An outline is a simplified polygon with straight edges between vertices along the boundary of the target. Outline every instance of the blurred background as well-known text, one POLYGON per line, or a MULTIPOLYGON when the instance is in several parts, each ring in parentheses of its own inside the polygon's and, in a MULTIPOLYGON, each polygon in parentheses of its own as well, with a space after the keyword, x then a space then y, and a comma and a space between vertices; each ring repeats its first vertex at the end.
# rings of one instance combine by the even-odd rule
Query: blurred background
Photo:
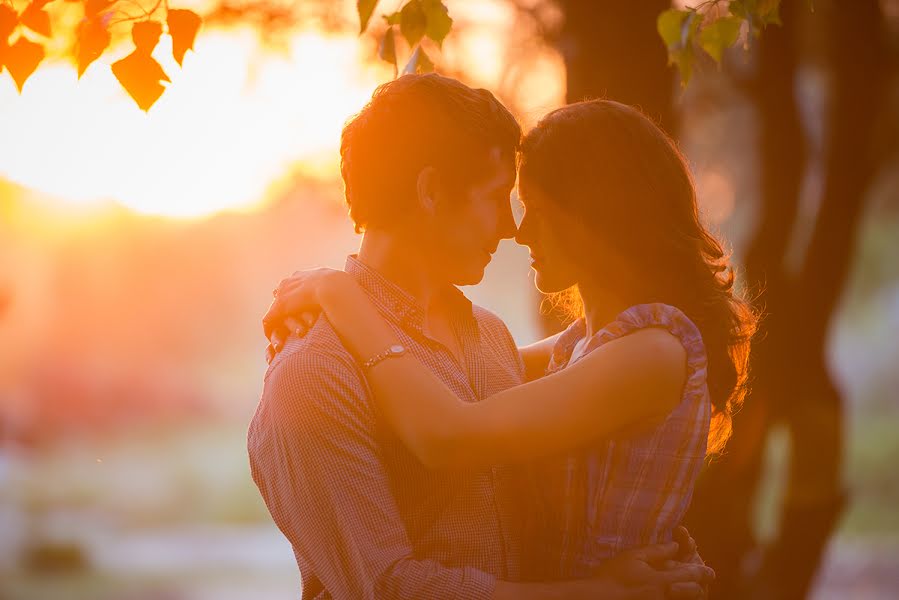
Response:
MULTIPOLYGON (((48 56, 19 93, 9 73, 0 73, 0 598, 248 600, 298 597, 300 581, 291 549, 272 522, 250 477, 244 439, 266 368, 260 321, 279 278, 312 264, 339 267, 359 243, 344 207, 336 154, 342 125, 395 70, 382 56, 386 14, 407 2, 382 2, 362 35, 356 1, 184 1, 205 19, 193 48, 178 68, 164 37, 155 54, 173 81, 150 111, 141 113, 107 66, 130 51, 128 29, 113 34, 109 53, 80 76, 56 48, 72 44, 60 33, 48 42, 48 56)), ((669 1, 445 0, 454 24, 442 47, 423 45, 439 71, 495 92, 528 127, 548 110, 585 97, 606 96, 639 105, 678 138, 693 167, 704 218, 730 242, 745 286, 769 314, 754 355, 754 383, 727 454, 704 473, 688 523, 720 579, 714 598, 899 598, 899 229, 899 2, 893 0, 779 2, 782 25, 769 25, 757 38, 745 27, 719 64, 696 55, 688 85, 680 84, 655 25, 669 1)), ((540 315, 525 250, 505 240, 481 283, 465 293, 504 318, 519 344, 530 343, 559 326, 552 315, 540 315)), ((47 6, 55 24, 78 23, 82 2, 47 6)), ((396 36, 400 68, 412 50, 396 36)))

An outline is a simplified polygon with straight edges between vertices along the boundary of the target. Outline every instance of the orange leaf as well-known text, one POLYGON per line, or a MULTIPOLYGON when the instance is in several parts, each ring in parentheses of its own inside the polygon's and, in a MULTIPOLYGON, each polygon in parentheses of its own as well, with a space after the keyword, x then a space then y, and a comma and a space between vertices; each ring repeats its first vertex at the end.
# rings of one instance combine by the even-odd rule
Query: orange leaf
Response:
POLYGON ((116 0, 86 0, 85 5, 85 16, 90 17, 98 15, 98 14, 111 6, 116 0))
POLYGON ((82 76, 89 65, 97 59, 110 44, 111 37, 107 27, 108 20, 107 15, 83 19, 76 29, 76 56, 78 68, 78 79, 82 76))
POLYGON ((26 81, 33 73, 45 56, 44 48, 39 44, 30 41, 23 37, 19 37, 13 45, 9 46, 5 53, 4 64, 16 83, 20 94, 26 81))
POLYGON ((187 50, 192 49, 198 31, 202 21, 200 16, 190 10, 176 9, 169 9, 167 17, 167 21, 168 29, 173 41, 173 56, 180 66, 187 50))
POLYGON ((162 33, 162 23, 152 20, 148 20, 135 23, 132 29, 132 38, 136 47, 136 51, 148 55, 152 53, 158 43, 162 33))
POLYGON ((170 80, 158 62, 141 49, 136 49, 132 54, 118 61, 112 65, 112 71, 120 83, 131 96, 142 110, 147 111, 159 98, 165 90, 165 86, 161 84, 161 81, 169 82, 170 80))
POLYGON ((7 42, 9 37, 18 24, 18 15, 12 7, 6 4, 0 4, 0 43, 7 42))
POLYGON ((48 13, 43 10, 40 0, 34 0, 23 12, 20 17, 20 22, 33 31, 47 37, 51 37, 50 17, 48 13))

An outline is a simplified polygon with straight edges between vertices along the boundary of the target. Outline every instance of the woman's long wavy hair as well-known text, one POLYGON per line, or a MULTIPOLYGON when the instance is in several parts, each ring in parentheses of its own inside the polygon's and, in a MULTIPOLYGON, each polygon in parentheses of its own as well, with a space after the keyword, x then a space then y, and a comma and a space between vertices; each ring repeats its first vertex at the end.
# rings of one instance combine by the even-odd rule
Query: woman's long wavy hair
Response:
MULTIPOLYGON (((746 395, 750 342, 756 330, 757 316, 750 303, 735 290, 735 275, 729 256, 718 239, 707 230, 700 219, 694 184, 685 160, 673 140, 636 108, 606 100, 592 100, 569 105, 549 113, 525 136, 521 149, 520 178, 539 188, 548 200, 584 224, 598 247, 571 248, 572 257, 605 288, 637 303, 662 302, 678 307, 696 324, 703 336, 708 362, 708 385, 713 406, 707 452, 720 453, 732 431, 732 416, 746 395)), ((584 312, 579 303, 563 301, 577 316, 584 312)))

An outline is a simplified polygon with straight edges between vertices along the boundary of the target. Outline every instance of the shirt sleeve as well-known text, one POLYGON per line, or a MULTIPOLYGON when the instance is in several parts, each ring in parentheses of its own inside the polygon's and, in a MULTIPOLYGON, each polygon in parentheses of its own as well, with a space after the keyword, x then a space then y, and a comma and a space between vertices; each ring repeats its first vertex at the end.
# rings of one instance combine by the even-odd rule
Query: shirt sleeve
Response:
POLYGON ((275 521, 314 576, 333 598, 385 599, 430 598, 484 599, 492 596, 496 578, 472 567, 448 568, 433 560, 415 558, 405 527, 401 521, 374 435, 375 427, 358 371, 341 357, 299 351, 283 359, 268 376, 258 411, 249 432, 248 447, 253 477, 275 521))

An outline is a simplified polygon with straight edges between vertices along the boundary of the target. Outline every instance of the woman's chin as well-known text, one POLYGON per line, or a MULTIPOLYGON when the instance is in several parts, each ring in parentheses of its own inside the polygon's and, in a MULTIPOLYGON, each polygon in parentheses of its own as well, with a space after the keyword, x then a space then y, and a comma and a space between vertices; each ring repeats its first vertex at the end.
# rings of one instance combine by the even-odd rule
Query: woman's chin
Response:
POLYGON ((560 292, 568 289, 571 285, 563 285, 555 280, 548 274, 536 268, 534 268, 535 276, 534 280, 535 286, 539 291, 545 294, 550 294, 560 292))

